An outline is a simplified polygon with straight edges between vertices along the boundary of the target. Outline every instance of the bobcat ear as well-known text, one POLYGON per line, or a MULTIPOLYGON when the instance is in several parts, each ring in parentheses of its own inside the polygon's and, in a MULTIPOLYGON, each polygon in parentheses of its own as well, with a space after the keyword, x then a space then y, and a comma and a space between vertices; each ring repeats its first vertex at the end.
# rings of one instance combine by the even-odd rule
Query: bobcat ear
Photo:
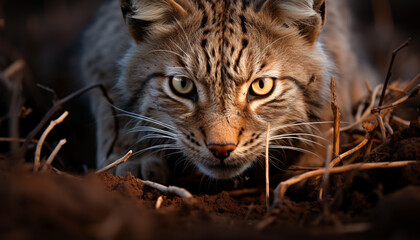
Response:
POLYGON ((299 29, 301 35, 302 35, 311 43, 315 43, 319 35, 325 24, 326 14, 326 0, 267 0, 263 5, 260 12, 270 17, 275 21, 286 26, 295 27, 299 29))
POLYGON ((120 0, 121 8, 125 23, 131 36, 136 42, 140 42, 153 35, 165 32, 176 20, 185 16, 186 16, 187 12, 183 6, 179 4, 179 0, 120 0))

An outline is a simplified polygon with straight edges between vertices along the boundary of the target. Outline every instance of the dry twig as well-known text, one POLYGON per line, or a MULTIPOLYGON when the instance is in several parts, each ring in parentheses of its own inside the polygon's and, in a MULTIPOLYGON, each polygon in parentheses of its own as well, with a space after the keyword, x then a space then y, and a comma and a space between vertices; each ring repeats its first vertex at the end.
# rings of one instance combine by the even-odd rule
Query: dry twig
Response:
POLYGON ((40 164, 40 159, 41 149, 44 142, 46 138, 49 133, 55 126, 59 124, 68 116, 68 112, 66 110, 60 117, 55 120, 51 121, 50 124, 47 128, 43 133, 37 145, 35 153, 34 167, 33 171, 36 172, 38 171, 40 164))
POLYGON ((403 91, 404 91, 406 94, 409 90, 417 81, 418 80, 420 79, 420 74, 419 74, 411 80, 409 84, 405 87, 403 91))
POLYGON ((401 45, 395 49, 392 53, 392 55, 386 78, 385 80, 384 87, 382 90, 382 92, 381 97, 379 102, 379 106, 382 106, 384 99, 386 90, 389 83, 390 78, 392 74, 392 69, 395 58, 399 51, 406 47, 410 43, 411 39, 410 37, 408 40, 407 40, 401 45))
POLYGON ((340 133, 340 114, 339 109, 336 98, 335 85, 335 81, 334 77, 332 77, 331 82, 331 93, 332 91, 333 100, 331 104, 332 111, 334 116, 334 128, 333 147, 333 156, 335 157, 339 155, 340 141, 340 137, 339 139, 340 133))
POLYGON ((342 159, 354 153, 359 150, 363 147, 368 143, 370 138, 370 134, 367 134, 367 135, 362 142, 360 142, 357 146, 350 150, 341 154, 332 160, 330 165, 333 167, 337 165, 342 159))
POLYGON ((158 183, 153 182, 149 181, 143 181, 139 179, 138 180, 138 181, 142 181, 143 184, 147 186, 158 190, 166 194, 173 194, 177 195, 182 198, 187 199, 192 199, 193 197, 193 195, 189 192, 186 189, 174 186, 169 186, 167 187, 158 183))
POLYGON ((116 135, 111 145, 107 155, 109 156, 112 151, 116 141, 117 141, 119 125, 118 120, 116 117, 116 111, 112 106, 113 104, 106 91, 106 90, 102 84, 93 84, 77 91, 69 95, 62 99, 57 100, 54 104, 52 108, 46 113, 38 125, 27 135, 26 140, 20 149, 18 159, 22 159, 25 155, 29 144, 35 137, 40 131, 42 128, 55 113, 62 108, 63 105, 69 101, 95 88, 99 88, 104 96, 110 104, 114 119, 115 123, 114 126, 116 135))
MULTIPOLYGON (((403 167, 412 164, 419 164, 420 161, 411 160, 413 161, 382 162, 368 163, 363 163, 351 164, 343 166, 331 168, 329 170, 330 174, 341 173, 356 170, 368 170, 373 169, 394 168, 403 167)), ((327 168, 320 168, 320 169, 313 171, 308 172, 298 175, 280 183, 276 188, 274 192, 275 194, 275 199, 272 205, 272 209, 273 208, 278 205, 283 198, 287 189, 291 186, 302 181, 312 177, 323 175, 327 168)))
POLYGON ((386 109, 389 109, 394 108, 408 100, 410 98, 414 97, 419 94, 420 85, 417 85, 414 89, 407 93, 406 94, 405 96, 387 105, 380 106, 374 109, 372 109, 372 113, 376 113, 386 109))
POLYGON ((156 202, 155 207, 156 210, 160 209, 161 206, 163 202, 163 197, 161 196, 159 196, 156 202))
POLYGON ((408 121, 396 116, 392 116, 392 120, 399 124, 404 125, 402 126, 409 127, 410 125, 410 121, 408 121))
POLYGON ((340 131, 342 132, 347 131, 353 128, 359 124, 367 120, 367 119, 370 115, 373 108, 375 104, 375 101, 379 92, 383 87, 383 85, 379 85, 377 86, 376 86, 372 93, 371 100, 369 105, 364 112, 360 118, 355 122, 347 126, 343 127, 341 127, 340 131))
POLYGON ((24 60, 22 59, 18 59, 10 65, 7 69, 3 71, 3 74, 5 78, 9 79, 16 75, 17 73, 22 72, 26 64, 24 60))
POLYGON ((53 151, 48 158, 46 162, 43 166, 41 170, 41 172, 45 172, 45 171, 49 165, 50 166, 58 153, 64 144, 67 142, 66 139, 62 139, 57 145, 54 149, 53 151))
POLYGON ((269 185, 269 136, 270 126, 270 122, 268 122, 267 125, 266 140, 265 159, 265 178, 266 190, 265 188, 266 194, 266 202, 267 212, 269 209, 269 196, 270 192, 269 185))
POLYGON ((96 171, 97 175, 98 174, 109 171, 110 170, 114 168, 127 161, 131 155, 132 154, 132 150, 131 149, 128 153, 121 158, 108 165, 101 169, 96 171))

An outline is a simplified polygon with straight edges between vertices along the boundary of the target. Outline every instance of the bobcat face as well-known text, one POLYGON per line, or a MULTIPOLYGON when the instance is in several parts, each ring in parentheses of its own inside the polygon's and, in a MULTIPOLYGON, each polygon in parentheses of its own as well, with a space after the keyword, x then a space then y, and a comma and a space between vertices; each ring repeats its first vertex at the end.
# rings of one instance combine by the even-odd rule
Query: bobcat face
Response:
MULTIPOLYGON (((121 64, 122 72, 118 86, 127 98, 127 109, 137 115, 134 122, 137 127, 133 131, 137 134, 139 151, 166 150, 179 151, 204 173, 214 178, 225 179, 239 175, 264 154, 267 123, 271 123, 272 129, 270 133, 273 146, 286 148, 299 142, 293 140, 314 134, 315 128, 306 122, 320 121, 326 117, 320 114, 326 103, 326 90, 329 77, 327 59, 316 40, 323 26, 325 7, 324 1, 302 0, 232 1, 180 0, 176 1, 120 0, 126 24, 134 42, 121 64)), ((303 138, 306 143, 312 140, 303 138)))

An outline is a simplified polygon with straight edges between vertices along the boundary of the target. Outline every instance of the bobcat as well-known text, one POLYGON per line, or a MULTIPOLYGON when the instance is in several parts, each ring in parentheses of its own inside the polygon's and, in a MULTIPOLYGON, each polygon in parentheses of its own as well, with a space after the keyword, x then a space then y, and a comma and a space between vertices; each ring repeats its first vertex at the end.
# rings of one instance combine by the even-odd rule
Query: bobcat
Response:
POLYGON ((103 83, 124 118, 120 118, 120 133, 111 152, 107 154, 116 136, 110 105, 99 92, 92 94, 92 108, 97 121, 97 165, 101 167, 120 157, 131 148, 136 152, 131 160, 114 170, 114 174, 124 174, 127 170, 137 176, 161 182, 167 182, 169 170, 165 161, 176 153, 181 154, 185 164, 192 164, 205 175, 218 179, 229 179, 239 175, 264 156, 267 122, 271 123, 270 139, 271 159, 285 161, 284 150, 304 152, 290 160, 302 165, 322 165, 326 152, 323 147, 326 143, 323 137, 331 126, 330 92, 329 87, 331 76, 336 76, 337 94, 343 120, 351 120, 352 107, 367 93, 363 80, 374 78, 369 68, 358 59, 352 50, 347 11, 342 0, 122 0, 118 2, 113 0, 99 8, 96 19, 84 33, 81 63, 82 77, 88 83, 103 83))

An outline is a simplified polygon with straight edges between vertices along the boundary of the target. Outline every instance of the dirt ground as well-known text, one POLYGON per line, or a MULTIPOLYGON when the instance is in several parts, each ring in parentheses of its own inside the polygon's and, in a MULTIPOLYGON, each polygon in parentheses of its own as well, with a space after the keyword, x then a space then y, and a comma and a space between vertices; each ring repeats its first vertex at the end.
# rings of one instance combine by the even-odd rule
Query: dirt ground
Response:
MULTIPOLYGON (((33 154, 35 144, 30 144, 25 163, 14 161, 9 142, 0 141, 0 239, 352 239, 420 239, 420 164, 411 164, 401 168, 360 171, 356 170, 330 176, 328 192, 322 201, 318 199, 323 182, 321 177, 311 178, 299 188, 292 188, 287 191, 284 199, 268 212, 266 208, 263 169, 259 169, 233 181, 214 181, 204 178, 194 170, 174 174, 171 184, 185 188, 193 194, 193 199, 183 199, 173 194, 166 194, 144 185, 142 181, 130 175, 116 177, 107 173, 96 174, 93 169, 94 152, 91 144, 94 124, 81 98, 67 104, 62 108, 71 112, 67 121, 55 128, 47 140, 47 145, 55 146, 60 139, 66 137, 68 142, 53 165, 61 170, 60 174, 50 168, 45 173, 33 173, 33 154), (164 200, 157 210, 156 205, 159 198, 164 200)), ((35 0, 22 5, 21 1, 6 1, 0 4, 0 19, 5 19, 5 29, 0 28, 0 73, 18 59, 24 59, 26 64, 25 70, 21 72, 23 102, 28 111, 20 114, 18 136, 24 139, 51 107, 53 95, 37 87, 37 83, 51 87, 60 98, 81 87, 71 79, 67 69, 69 65, 60 60, 73 60, 68 49, 74 49, 74 39, 90 18, 98 1, 35 0)), ((366 52, 381 75, 385 75, 392 49, 405 40, 408 34, 414 38, 409 49, 399 55, 395 64, 393 81, 400 77, 404 80, 412 79, 419 71, 419 30, 415 20, 408 18, 419 5, 409 0, 391 0, 391 6, 395 15, 395 25, 384 27, 386 14, 376 16, 375 31, 366 24, 360 25, 359 34, 364 36, 366 52), (409 9, 410 13, 400 12, 400 8, 409 9)), ((374 144, 373 151, 365 156, 366 148, 356 154, 355 162, 378 162, 412 160, 420 160, 420 130, 419 115, 420 97, 418 96, 394 111, 398 115, 411 121, 410 127, 392 126, 395 132, 381 144, 374 144)), ((13 135, 10 130, 12 125, 8 115, 11 107, 12 93, 0 83, 0 137, 13 135)), ((274 188, 281 180, 285 172, 271 168, 271 202, 274 188)), ((365 1, 354 1, 358 16, 366 21, 373 17, 365 15, 365 1)), ((46 155, 52 150, 45 148, 46 155)))
MULTIPOLYGON (((323 239, 416 239, 420 236, 420 164, 410 165, 404 168, 349 172, 331 178, 330 198, 319 202, 315 196, 319 188, 313 187, 310 193, 305 190, 304 197, 300 194, 290 194, 270 213, 266 212, 264 191, 260 189, 245 189, 222 191, 213 194, 195 193, 192 199, 185 200, 175 195, 165 195, 155 189, 145 186, 142 181, 130 175, 116 177, 108 173, 81 175, 58 175, 52 171, 41 174, 32 174, 33 165, 29 163, 11 167, 7 161, 1 161, 0 178, 0 239, 7 239, 140 239, 238 239, 300 238, 323 239), (154 208, 159 197, 164 197, 160 209, 154 208), (329 213, 324 212, 326 202, 329 213)), ((372 161, 396 161, 406 159, 420 159, 420 126, 418 122, 413 122, 410 127, 394 134, 388 143, 384 145, 376 152, 367 156, 365 160, 372 161)), ((319 185, 320 181, 314 181, 313 186, 319 185)))

